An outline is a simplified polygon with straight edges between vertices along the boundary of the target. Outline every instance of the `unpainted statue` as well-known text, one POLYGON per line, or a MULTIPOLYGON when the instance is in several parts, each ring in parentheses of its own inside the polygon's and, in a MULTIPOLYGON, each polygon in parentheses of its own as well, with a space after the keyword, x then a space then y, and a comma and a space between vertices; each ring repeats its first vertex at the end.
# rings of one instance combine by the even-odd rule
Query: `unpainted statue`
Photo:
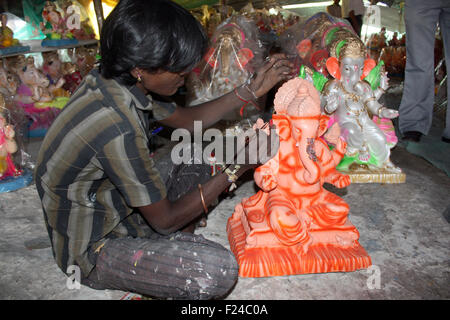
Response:
POLYGON ((258 277, 320 272, 351 271, 371 265, 370 258, 358 242, 359 234, 356 228, 348 221, 349 206, 343 199, 323 188, 325 182, 332 184, 338 188, 343 188, 351 184, 348 176, 339 172, 335 168, 342 158, 346 150, 346 142, 340 138, 339 126, 334 125, 327 136, 327 140, 334 143, 334 148, 331 152, 328 145, 321 137, 326 131, 329 117, 321 113, 319 93, 309 81, 297 77, 284 84, 276 94, 274 104, 276 113, 272 119, 280 139, 280 146, 277 154, 265 164, 257 168, 254 175, 255 183, 262 189, 250 198, 245 198, 236 207, 234 213, 228 222, 227 230, 231 248, 238 260, 240 267, 239 274, 244 277, 258 277))
MULTIPOLYGON (((258 32, 255 24, 251 21, 243 16, 233 16, 222 23, 216 30, 211 40, 211 45, 203 60, 194 71, 189 74, 186 85, 188 91, 187 100, 187 106, 194 106, 214 99, 232 91, 237 87, 243 85, 251 76, 257 66, 263 63, 262 57, 265 50, 258 38, 258 32)), ((258 107, 264 104, 263 97, 258 101, 251 101, 245 109, 246 116, 259 114, 258 107)), ((238 120, 242 118, 243 114, 243 109, 240 115, 239 112, 231 112, 222 119, 231 120, 238 120)))

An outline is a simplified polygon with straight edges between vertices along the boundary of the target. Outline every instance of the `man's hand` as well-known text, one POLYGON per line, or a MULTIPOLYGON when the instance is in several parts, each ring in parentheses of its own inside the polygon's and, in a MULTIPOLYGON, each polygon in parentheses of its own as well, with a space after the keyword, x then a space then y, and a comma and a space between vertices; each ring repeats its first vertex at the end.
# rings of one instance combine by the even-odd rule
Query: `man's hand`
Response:
POLYGON ((295 75, 295 71, 292 63, 288 60, 284 54, 276 54, 271 56, 269 60, 265 62, 265 64, 257 70, 248 86, 251 91, 255 94, 257 98, 261 97, 265 94, 279 82, 282 81, 292 79, 295 75))
POLYGON ((243 134, 237 137, 238 145, 237 164, 242 166, 247 169, 251 169, 263 164, 270 160, 278 152, 279 146, 279 138, 273 125, 271 126, 267 123, 266 125, 259 128, 256 125, 255 129, 249 129, 243 134))

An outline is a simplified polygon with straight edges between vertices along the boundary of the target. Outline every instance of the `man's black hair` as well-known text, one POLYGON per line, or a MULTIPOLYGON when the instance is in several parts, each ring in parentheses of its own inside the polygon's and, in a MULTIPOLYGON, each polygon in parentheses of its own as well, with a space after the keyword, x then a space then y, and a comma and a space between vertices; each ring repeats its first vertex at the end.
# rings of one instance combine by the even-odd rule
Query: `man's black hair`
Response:
POLYGON ((129 72, 136 67, 152 72, 160 69, 172 72, 190 71, 201 59, 207 47, 208 39, 202 26, 190 13, 179 5, 169 0, 121 0, 106 19, 101 31, 100 42, 100 52, 101 56, 100 67, 101 74, 106 78, 118 78, 127 84, 133 84, 137 81, 129 72))

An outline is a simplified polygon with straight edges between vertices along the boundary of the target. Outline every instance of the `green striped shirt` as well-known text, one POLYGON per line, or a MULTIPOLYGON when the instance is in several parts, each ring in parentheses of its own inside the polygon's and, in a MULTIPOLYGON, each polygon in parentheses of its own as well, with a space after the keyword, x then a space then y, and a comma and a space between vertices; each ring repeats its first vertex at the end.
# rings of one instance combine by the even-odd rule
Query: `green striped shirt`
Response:
POLYGON ((40 149, 36 163, 35 176, 37 190, 41 199, 45 221, 52 245, 53 254, 59 267, 66 272, 69 265, 79 265, 83 277, 87 277, 94 266, 88 258, 88 248, 97 248, 108 238, 146 236, 150 230, 141 217, 133 208, 148 205, 166 198, 166 189, 158 171, 149 155, 149 121, 161 120, 172 114, 177 106, 173 103, 157 103, 150 96, 146 96, 135 86, 128 88, 116 80, 103 78, 97 70, 93 70, 84 80, 47 132, 40 149))

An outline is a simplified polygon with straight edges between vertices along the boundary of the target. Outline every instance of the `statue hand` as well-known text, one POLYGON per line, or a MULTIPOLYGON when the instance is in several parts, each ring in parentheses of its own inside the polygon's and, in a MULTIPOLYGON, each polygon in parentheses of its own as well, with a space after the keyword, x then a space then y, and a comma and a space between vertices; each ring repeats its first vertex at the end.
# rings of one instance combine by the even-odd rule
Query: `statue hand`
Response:
POLYGON ((327 141, 328 142, 334 145, 336 145, 339 143, 339 139, 341 132, 338 122, 335 122, 327 131, 324 135, 324 137, 327 141))
POLYGON ((343 174, 337 171, 335 171, 335 172, 326 178, 325 181, 332 184, 333 185, 338 188, 344 188, 350 185, 351 184, 351 180, 349 176, 345 174, 343 174))
POLYGON ((384 108, 379 112, 379 116, 382 118, 392 119, 398 117, 399 113, 398 111, 393 109, 384 108))
POLYGON ((338 140, 338 141, 336 145, 336 150, 342 154, 344 154, 346 153, 346 149, 347 145, 346 141, 344 140, 340 137, 338 140))
POLYGON ((324 108, 327 113, 332 113, 337 109, 338 105, 338 96, 334 94, 329 94, 331 95, 326 96, 326 104, 324 108))
POLYGON ((276 178, 271 174, 267 174, 262 176, 262 182, 261 180, 260 185, 261 189, 265 192, 268 192, 276 188, 277 184, 276 178))
POLYGON ((387 72, 383 72, 385 73, 382 73, 380 81, 380 86, 383 90, 387 90, 389 86, 389 79, 387 75, 387 72))

